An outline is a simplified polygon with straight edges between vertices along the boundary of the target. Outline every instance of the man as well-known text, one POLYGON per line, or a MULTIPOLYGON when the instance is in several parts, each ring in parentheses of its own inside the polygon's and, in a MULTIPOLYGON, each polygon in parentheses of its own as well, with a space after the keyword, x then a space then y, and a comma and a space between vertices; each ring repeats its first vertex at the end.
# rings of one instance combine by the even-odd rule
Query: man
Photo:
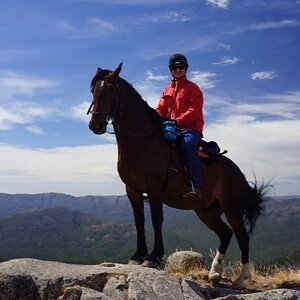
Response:
POLYGON ((182 196, 188 198, 194 196, 201 198, 201 188, 203 185, 203 181, 200 166, 200 159, 197 152, 202 136, 204 122, 203 115, 203 95, 199 87, 194 83, 188 80, 186 77, 188 66, 188 62, 185 56, 181 54, 173 54, 169 60, 169 68, 173 78, 170 83, 164 91, 162 96, 156 109, 161 117, 176 121, 178 128, 180 131, 180 146, 184 159, 188 175, 191 181, 187 192, 182 196))

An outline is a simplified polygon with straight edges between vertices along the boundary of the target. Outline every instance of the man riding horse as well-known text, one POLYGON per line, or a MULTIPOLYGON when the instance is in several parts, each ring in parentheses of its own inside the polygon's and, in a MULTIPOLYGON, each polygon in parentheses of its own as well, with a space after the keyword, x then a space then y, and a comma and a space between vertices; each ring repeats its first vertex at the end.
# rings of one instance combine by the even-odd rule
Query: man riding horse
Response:
POLYGON ((169 68, 173 78, 170 83, 164 91, 156 110, 162 118, 173 120, 180 132, 179 142, 181 152, 183 156, 184 162, 190 182, 187 187, 187 191, 182 197, 187 198, 197 196, 201 199, 201 188, 203 185, 203 178, 200 165, 200 159, 197 151, 199 147, 203 134, 202 135, 204 122, 203 115, 203 94, 199 87, 194 83, 188 80, 186 76, 188 68, 188 62, 186 57, 181 54, 173 54, 169 60, 169 68))

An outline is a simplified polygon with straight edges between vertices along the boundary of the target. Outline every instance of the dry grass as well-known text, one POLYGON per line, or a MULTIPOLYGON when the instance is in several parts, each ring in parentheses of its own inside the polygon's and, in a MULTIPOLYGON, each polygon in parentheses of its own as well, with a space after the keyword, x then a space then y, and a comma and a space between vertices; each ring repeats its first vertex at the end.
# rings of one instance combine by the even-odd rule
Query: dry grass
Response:
POLYGON ((253 277, 254 281, 256 279, 255 278, 269 282, 278 288, 287 288, 300 287, 300 268, 296 269, 291 267, 286 267, 274 265, 271 266, 263 269, 264 270, 256 271, 254 270, 252 274, 254 274, 253 277))
POLYGON ((208 277, 209 271, 206 269, 191 266, 191 268, 189 269, 181 269, 167 266, 165 270, 170 273, 177 278, 181 280, 186 278, 188 277, 192 277, 196 279, 201 279, 207 281, 208 281, 208 277))
MULTIPOLYGON (((300 268, 285 267, 276 265, 265 267, 257 267, 253 264, 250 264, 250 269, 252 277, 251 282, 257 287, 262 289, 287 288, 300 288, 300 268)), ((209 270, 206 268, 195 267, 192 265, 177 266, 173 264, 171 265, 166 265, 165 270, 173 275, 179 279, 183 279, 189 277, 195 278, 195 279, 208 282, 208 276, 209 270)), ((240 272, 241 268, 241 263, 234 262, 236 263, 230 263, 225 266, 223 277, 225 280, 233 282, 238 276, 240 272)))

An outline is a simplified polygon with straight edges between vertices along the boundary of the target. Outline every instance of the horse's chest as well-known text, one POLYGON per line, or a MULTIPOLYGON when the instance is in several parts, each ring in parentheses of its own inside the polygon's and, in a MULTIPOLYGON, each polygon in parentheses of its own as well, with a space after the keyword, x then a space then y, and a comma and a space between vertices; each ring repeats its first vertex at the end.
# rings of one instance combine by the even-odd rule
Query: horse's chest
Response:
POLYGON ((149 160, 146 159, 142 160, 135 159, 129 158, 131 159, 119 159, 118 164, 118 171, 121 178, 124 183, 131 185, 132 183, 136 184, 143 185, 150 180, 157 179, 159 180, 161 177, 161 168, 155 163, 149 163, 149 160))

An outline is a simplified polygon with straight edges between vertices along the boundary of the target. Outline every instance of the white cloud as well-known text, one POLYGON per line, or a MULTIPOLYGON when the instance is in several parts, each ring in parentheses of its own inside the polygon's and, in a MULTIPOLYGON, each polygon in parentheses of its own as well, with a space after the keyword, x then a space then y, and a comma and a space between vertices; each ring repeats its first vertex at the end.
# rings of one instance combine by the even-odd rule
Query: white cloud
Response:
POLYGON ((89 18, 84 25, 76 24, 76 25, 63 21, 57 22, 56 24, 59 29, 63 33, 67 35, 71 38, 83 39, 88 38, 92 38, 98 36, 109 36, 114 33, 125 30, 118 27, 118 26, 109 21, 104 20, 97 18, 89 18))
POLYGON ((24 123, 24 116, 15 114, 7 109, 2 107, 0 107, 0 130, 9 130, 12 126, 14 124, 20 124, 24 123))
POLYGON ((24 127, 27 128, 25 129, 32 133, 40 135, 43 135, 44 133, 43 129, 39 127, 32 125, 24 127))
POLYGON ((34 193, 50 191, 69 193, 75 195, 98 194, 112 194, 111 188, 113 185, 114 194, 124 194, 124 187, 119 178, 116 169, 117 149, 116 145, 108 144, 110 145, 101 145, 81 147, 64 147, 48 149, 30 149, 18 148, 6 145, 0 145, 0 155, 1 159, 0 172, 1 192, 16 193, 34 193))
POLYGON ((265 30, 282 28, 289 27, 293 27, 300 26, 300 21, 292 19, 290 20, 286 20, 270 22, 264 22, 251 24, 243 27, 243 26, 240 27, 232 33, 238 33, 248 31, 256 31, 265 30))
POLYGON ((248 30, 258 30, 273 29, 287 27, 293 27, 298 26, 300 25, 300 21, 296 20, 281 20, 283 21, 271 22, 266 22, 253 24, 247 27, 248 30))
POLYGON ((231 45, 227 44, 220 43, 219 42, 218 47, 223 48, 228 51, 231 49, 231 45))
POLYGON ((161 81, 148 80, 144 80, 142 81, 136 81, 134 85, 136 89, 140 94, 145 101, 153 108, 156 108, 163 91, 166 86, 165 82, 161 81))
POLYGON ((296 119, 299 117, 300 113, 299 105, 295 103, 259 103, 257 104, 236 104, 234 109, 238 113, 252 114, 257 115, 272 116, 276 116, 281 118, 292 119, 296 119))
POLYGON ((43 89, 48 89, 58 85, 53 81, 45 79, 38 79, 27 76, 22 75, 12 72, 0 72, 0 97, 3 99, 9 99, 16 95, 32 96, 36 90, 43 89))
POLYGON ((230 0, 206 0, 207 3, 213 6, 218 8, 227 9, 229 6, 230 0))
POLYGON ((35 119, 45 118, 53 115, 55 109, 49 107, 44 104, 31 102, 26 100, 21 100, 22 98, 26 99, 31 98, 36 95, 40 89, 48 90, 58 85, 53 81, 45 79, 39 79, 11 72, 2 71, 0 74, 0 98, 1 102, 0 109, 0 130, 10 130, 15 124, 32 125, 35 119), (15 100, 17 98, 20 100, 15 100))
POLYGON ((228 156, 238 165, 249 181, 253 180, 253 171, 259 179, 267 181, 274 178, 275 192, 278 195, 289 194, 300 194, 300 188, 297 183, 300 178, 300 159, 299 155, 300 141, 300 131, 296 129, 300 127, 300 98, 299 100, 300 91, 293 91, 291 92, 276 94, 268 94, 261 97, 256 97, 256 102, 251 104, 251 98, 243 99, 247 96, 240 96, 244 103, 236 103, 206 94, 206 100, 205 104, 206 110, 206 121, 204 131, 205 139, 210 140, 215 140, 219 143, 221 148, 229 150, 228 156))
POLYGON ((151 71, 147 71, 149 72, 146 72, 146 77, 147 75, 146 79, 148 80, 159 81, 164 81, 168 79, 168 76, 164 75, 154 75, 151 71))
POLYGON ((218 62, 212 63, 213 65, 226 66, 235 64, 239 62, 239 59, 236 57, 231 57, 233 58, 227 57, 223 57, 223 59, 218 62))
POLYGON ((209 50, 211 46, 215 44, 215 40, 212 36, 197 38, 184 38, 178 39, 177 35, 175 35, 175 40, 172 41, 171 37, 168 37, 168 43, 164 44, 164 47, 161 47, 161 41, 159 41, 159 45, 155 48, 154 46, 152 49, 146 48, 148 49, 141 49, 137 50, 135 54, 142 57, 147 60, 163 56, 168 57, 173 53, 187 53, 196 51, 200 53, 200 52, 209 50))
MULTIPOLYGON (((300 90, 294 90, 292 91, 288 91, 285 93, 270 94, 266 94, 263 98, 275 101, 281 101, 286 104, 287 102, 291 102, 300 103, 300 90)), ((298 107, 298 111, 300 108, 300 107, 298 107)))
POLYGON ((70 116, 75 119, 82 121, 86 123, 88 123, 88 120, 91 118, 87 114, 88 109, 91 104, 91 102, 83 101, 85 102, 83 102, 76 106, 71 107, 70 112, 70 116))
POLYGON ((11 129, 14 125, 19 124, 32 124, 36 119, 45 118, 53 115, 54 109, 46 107, 42 107, 38 105, 33 103, 21 102, 14 102, 7 108, 0 106, 0 130, 7 130, 11 129))
POLYGON ((241 169, 249 181, 253 180, 253 171, 258 179, 268 181, 275 177, 273 184, 277 187, 276 194, 288 194, 292 193, 299 194, 300 190, 296 183, 300 176, 300 159, 298 154, 300 145, 300 132, 294 129, 300 127, 300 120, 274 121, 255 121, 252 117, 235 116, 231 115, 220 123, 208 124, 206 126, 205 135, 210 138, 218 141, 222 149, 228 149, 228 155, 241 169), (286 180, 294 181, 294 191, 286 190, 281 183, 286 180), (284 132, 279 138, 277 133, 281 133, 284 132))
POLYGON ((300 91, 289 91, 285 93, 272 94, 268 94, 261 96, 255 96, 255 99, 252 97, 244 95, 239 96, 241 102, 231 102, 230 100, 222 99, 210 94, 206 94, 206 103, 207 113, 213 115, 215 120, 219 120, 219 122, 224 122, 228 117, 235 116, 241 116, 244 118, 250 118, 253 120, 260 120, 264 119, 269 120, 295 120, 300 119, 300 105, 299 107, 300 99, 300 91), (220 111, 220 106, 223 109, 220 111))
POLYGON ((209 118, 205 124, 204 133, 206 140, 216 140, 222 149, 228 149, 228 155, 240 168, 248 180, 252 181, 254 172, 258 179, 266 182, 273 179, 276 195, 285 195, 300 194, 300 189, 298 183, 300 176, 300 164, 299 160, 300 138, 300 131, 296 129, 300 127, 300 108, 298 104, 285 99, 285 94, 279 94, 277 99, 272 99, 272 94, 265 97, 276 102, 264 103, 265 102, 251 104, 247 103, 238 104, 229 102, 216 98, 211 99, 210 96, 206 95, 206 115, 209 118))
POLYGON ((257 79, 261 80, 268 79, 274 79, 278 76, 275 71, 261 71, 259 72, 255 72, 250 75, 251 79, 253 80, 257 80, 257 79))
POLYGON ((206 72, 194 71, 190 73, 190 80, 194 82, 202 89, 210 89, 215 87, 215 81, 211 80, 211 78, 213 78, 217 76, 217 74, 209 72, 206 72))
POLYGON ((155 14, 147 14, 136 16, 133 17, 129 19, 131 23, 136 24, 136 23, 141 24, 153 24, 170 23, 174 23, 187 22, 191 20, 191 17, 188 13, 171 11, 170 12, 166 12, 155 14))

